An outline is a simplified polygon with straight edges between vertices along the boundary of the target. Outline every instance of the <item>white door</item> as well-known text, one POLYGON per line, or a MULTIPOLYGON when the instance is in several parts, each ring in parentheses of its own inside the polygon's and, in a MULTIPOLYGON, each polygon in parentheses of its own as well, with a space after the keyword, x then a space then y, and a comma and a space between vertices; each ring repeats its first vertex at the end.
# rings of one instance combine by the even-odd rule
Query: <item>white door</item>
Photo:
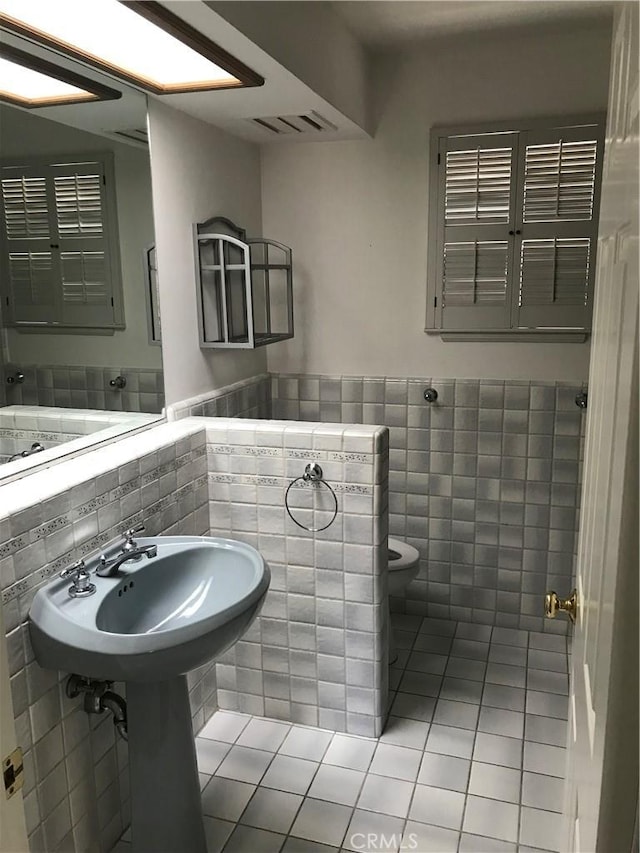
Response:
MULTIPOLYGON (((0 784, 0 853, 25 853, 28 849, 25 825, 23 798, 20 790, 9 799, 5 795, 4 784, 0 784)), ((0 756, 3 761, 16 747, 16 738, 12 703, 10 689, 6 644, 2 613, 0 606, 0 756)))
POLYGON ((625 2, 615 12, 606 146, 603 179, 586 431, 585 458, 577 568, 578 615, 573 643, 566 810, 567 821, 565 842, 561 849, 578 853, 616 853, 630 850, 633 821, 637 804, 637 747, 638 501, 638 208, 639 195, 638 172, 638 4, 625 2))

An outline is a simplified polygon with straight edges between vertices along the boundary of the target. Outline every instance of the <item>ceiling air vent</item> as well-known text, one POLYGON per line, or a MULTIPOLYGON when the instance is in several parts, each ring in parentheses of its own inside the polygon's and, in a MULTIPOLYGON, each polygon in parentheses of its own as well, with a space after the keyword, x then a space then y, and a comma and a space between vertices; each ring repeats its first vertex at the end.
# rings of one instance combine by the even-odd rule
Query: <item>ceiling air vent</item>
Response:
POLYGON ((339 128, 315 111, 311 111, 306 114, 268 117, 260 117, 247 120, 273 136, 318 134, 329 131, 335 131, 339 128))
POLYGON ((146 128, 128 128, 130 129, 114 130, 113 133, 118 136, 141 143, 148 144, 148 136, 146 128))

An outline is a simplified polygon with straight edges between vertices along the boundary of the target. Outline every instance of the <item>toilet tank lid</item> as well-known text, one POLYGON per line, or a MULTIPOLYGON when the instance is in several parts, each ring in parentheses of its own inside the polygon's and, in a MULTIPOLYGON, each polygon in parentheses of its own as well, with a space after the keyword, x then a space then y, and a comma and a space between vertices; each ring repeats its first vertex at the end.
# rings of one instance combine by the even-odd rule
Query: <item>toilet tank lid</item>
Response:
POLYGON ((389 537, 388 542, 389 557, 388 564, 391 571, 404 569, 415 566, 419 559, 419 553, 417 549, 405 542, 389 537))

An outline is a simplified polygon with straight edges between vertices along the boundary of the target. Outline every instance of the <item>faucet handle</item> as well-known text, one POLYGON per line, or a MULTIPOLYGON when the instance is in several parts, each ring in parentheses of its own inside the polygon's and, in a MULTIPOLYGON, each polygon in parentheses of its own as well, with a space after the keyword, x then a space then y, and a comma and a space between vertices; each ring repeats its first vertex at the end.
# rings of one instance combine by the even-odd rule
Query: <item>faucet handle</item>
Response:
POLYGON ((134 539, 134 535, 145 530, 145 526, 142 522, 135 525, 123 533, 124 541, 122 548, 123 552, 128 552, 136 549, 137 545, 134 539))
POLYGON ((64 578, 71 577, 72 581, 72 585, 68 588, 69 595, 73 598, 83 598, 92 595, 96 590, 96 586, 91 582, 90 573, 86 570, 84 560, 81 559, 60 573, 60 577, 64 578))
POLYGON ((67 568, 60 572, 60 578, 66 578, 72 576, 72 575, 77 577, 79 574, 85 570, 85 563, 82 558, 67 568))

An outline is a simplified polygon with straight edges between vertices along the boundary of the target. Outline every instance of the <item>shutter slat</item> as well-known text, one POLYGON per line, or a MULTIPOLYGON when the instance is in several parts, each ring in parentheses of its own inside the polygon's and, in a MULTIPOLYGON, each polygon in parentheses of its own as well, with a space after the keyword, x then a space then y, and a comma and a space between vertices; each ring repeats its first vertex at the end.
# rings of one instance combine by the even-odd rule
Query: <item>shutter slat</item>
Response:
POLYGON ((110 292, 107 285, 105 259, 104 252, 74 251, 76 252, 61 252, 62 285, 63 291, 63 302, 71 304, 98 305, 106 306, 110 301, 110 292))
POLYGON ((547 305, 583 306, 587 303, 590 257, 590 238, 573 239, 557 238, 544 240, 526 240, 522 241, 519 303, 521 307, 547 305))
POLYGON ((21 320, 24 309, 31 308, 40 308, 51 306, 54 302, 52 275, 52 269, 53 265, 51 252, 14 252, 9 254, 9 280, 13 301, 13 308, 16 319, 21 320))
POLYGON ((42 238, 47 240, 50 236, 49 215, 46 188, 46 179, 42 177, 32 177, 23 176, 16 178, 2 178, 2 190, 6 235, 9 240, 16 239, 42 238))
POLYGON ((578 220, 592 220, 595 185, 597 142, 593 140, 570 142, 561 139, 556 142, 537 145, 527 145, 525 151, 524 199, 523 222, 538 222, 578 220))
POLYGON ((472 241, 463 243, 446 243, 444 249, 443 286, 443 308, 458 306, 472 306, 478 304, 504 304, 506 298, 508 247, 507 241, 472 241))
POLYGON ((480 147, 462 151, 448 151, 446 155, 445 176, 445 221, 447 225, 486 222, 509 222, 511 191, 511 148, 498 148, 492 149, 480 147))
POLYGON ((102 205, 102 176, 98 174, 72 174, 54 176, 54 187, 58 228, 61 238, 80 236, 102 236, 104 229, 104 219, 102 205))

